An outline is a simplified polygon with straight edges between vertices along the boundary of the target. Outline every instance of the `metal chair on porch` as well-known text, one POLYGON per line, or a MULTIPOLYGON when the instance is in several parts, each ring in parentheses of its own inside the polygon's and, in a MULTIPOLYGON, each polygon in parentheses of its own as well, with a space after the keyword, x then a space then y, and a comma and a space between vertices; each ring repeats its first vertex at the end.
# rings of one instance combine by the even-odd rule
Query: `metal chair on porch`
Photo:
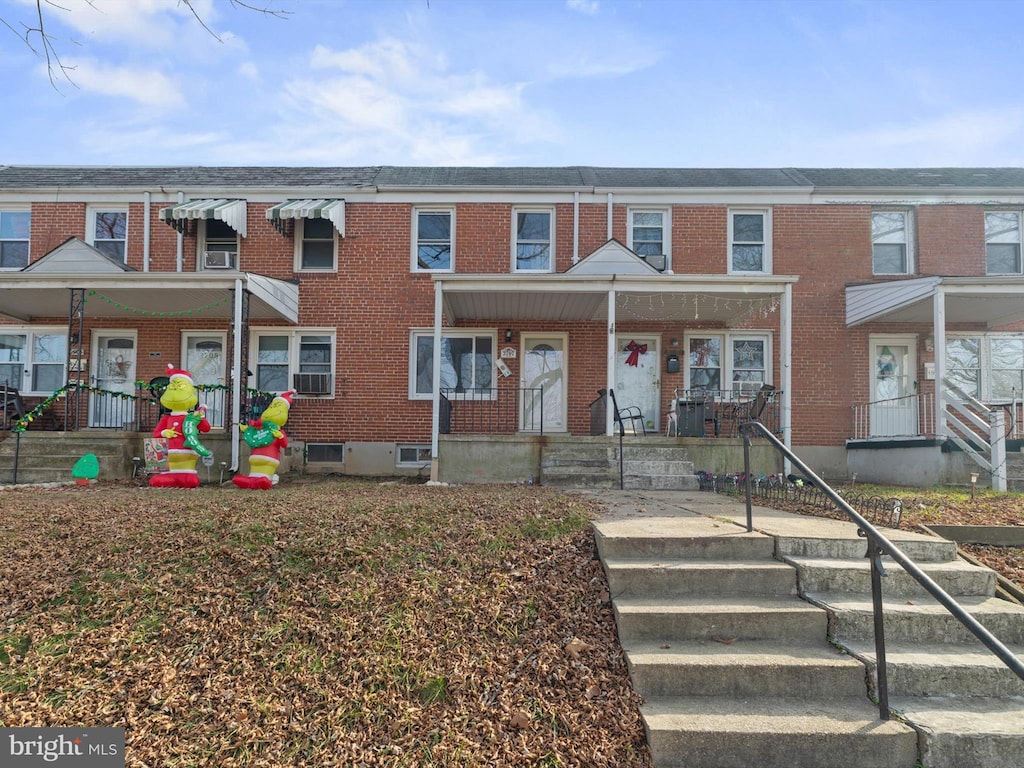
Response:
POLYGON ((611 398, 614 411, 614 419, 615 423, 619 424, 620 431, 627 431, 634 435, 642 434, 646 437, 647 433, 645 421, 641 409, 637 406, 627 406, 620 409, 617 403, 614 390, 610 390, 611 398), (639 430, 636 428, 639 422, 639 430))
POLYGON ((26 410, 22 397, 18 389, 5 384, 0 386, 0 399, 3 405, 2 417, 4 429, 10 429, 21 419, 25 416, 26 410))

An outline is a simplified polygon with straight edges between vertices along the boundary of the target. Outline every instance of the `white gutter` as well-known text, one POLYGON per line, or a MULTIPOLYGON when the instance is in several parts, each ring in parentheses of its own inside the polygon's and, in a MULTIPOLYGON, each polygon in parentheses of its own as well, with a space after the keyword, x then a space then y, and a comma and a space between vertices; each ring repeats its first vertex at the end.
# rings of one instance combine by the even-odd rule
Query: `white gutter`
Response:
POLYGON ((143 246, 143 271, 148 273, 150 266, 150 246, 151 236, 150 223, 152 196, 150 191, 146 191, 144 195, 143 246))
POLYGON ((579 263, 579 216, 580 196, 580 192, 574 192, 573 199, 573 246, 572 265, 579 263))
MULTIPOLYGON (((184 233, 180 229, 177 233, 176 256, 176 272, 183 272, 183 251, 184 233)), ((184 195, 183 191, 178 191, 178 203, 181 204, 184 202, 184 195)))
POLYGON ((611 240, 613 235, 613 193, 609 191, 607 194, 607 229, 606 240, 611 240))
MULTIPOLYGON (((783 442, 787 449, 792 450, 792 293, 792 283, 784 284, 781 302, 780 335, 780 350, 782 401, 780 426, 783 433, 783 442)), ((792 470, 790 459, 784 458, 784 472, 787 476, 792 470)))
POLYGON ((241 420, 241 394, 243 383, 243 373, 241 369, 242 327, 242 318, 243 284, 240 277, 235 282, 234 289, 233 326, 232 400, 231 437, 231 462, 230 471, 237 472, 240 462, 240 431, 237 427, 241 420))
POLYGON ((940 284, 936 288, 933 298, 933 341, 935 370, 935 428, 937 436, 944 437, 948 434, 946 412, 944 402, 945 397, 946 355, 946 336, 945 332, 946 320, 946 306, 945 302, 946 294, 944 287, 940 284))

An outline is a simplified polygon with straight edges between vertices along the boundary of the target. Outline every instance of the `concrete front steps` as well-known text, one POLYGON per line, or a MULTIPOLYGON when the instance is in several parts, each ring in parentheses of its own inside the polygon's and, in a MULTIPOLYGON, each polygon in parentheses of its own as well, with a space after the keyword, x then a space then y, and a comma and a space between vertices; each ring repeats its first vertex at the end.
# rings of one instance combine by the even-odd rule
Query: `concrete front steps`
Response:
MULTIPOLYGON (((888 575, 883 580, 887 672, 890 707, 918 731, 921 763, 926 768, 1021 768, 1024 764, 1024 683, 896 564, 886 557, 882 559, 888 575)), ((781 541, 779 554, 798 569, 800 589, 807 599, 829 610, 831 639, 867 664, 873 680, 877 672, 868 561, 863 558, 864 541, 849 540, 848 550, 859 550, 861 557, 814 557, 814 539, 803 539, 798 556, 789 555, 781 541)), ((954 546, 945 540, 918 538, 913 558, 919 567, 1020 658, 1024 658, 1024 608, 994 597, 995 573, 956 559, 954 546)), ((828 549, 835 550, 834 540, 830 540, 828 549)))
MULTIPOLYGON (((544 445, 541 461, 541 485, 562 488, 619 488, 619 448, 617 442, 602 438, 592 443, 578 441, 562 445, 554 442, 544 445)), ((687 458, 687 451, 675 441, 631 436, 623 439, 623 487, 627 489, 684 490, 696 490, 698 485, 693 462, 687 458)))
POLYGON ((607 572, 619 634, 634 685, 645 701, 641 711, 656 768, 915 768, 917 735, 901 722, 879 720, 877 708, 868 700, 864 664, 827 644, 827 613, 798 597, 794 569, 774 559, 773 538, 700 515, 658 515, 595 522, 599 554, 607 572))
POLYGON ((107 431, 56 432, 29 430, 21 434, 20 443, 16 434, 8 433, 0 443, 0 483, 12 483, 14 479, 15 454, 17 450, 17 483, 68 482, 72 480, 72 469, 76 461, 88 452, 96 455, 100 466, 100 479, 116 479, 130 476, 133 464, 131 460, 133 455, 141 455, 142 438, 128 439, 136 433, 107 431))

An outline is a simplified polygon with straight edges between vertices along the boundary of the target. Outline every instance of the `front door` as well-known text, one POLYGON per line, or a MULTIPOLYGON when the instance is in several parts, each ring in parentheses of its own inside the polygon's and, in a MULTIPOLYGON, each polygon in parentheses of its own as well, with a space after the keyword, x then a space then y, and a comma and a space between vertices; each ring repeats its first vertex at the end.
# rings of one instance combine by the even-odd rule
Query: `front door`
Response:
POLYGON ((92 380, 94 388, 90 394, 89 409, 89 427, 123 428, 134 420, 134 399, 125 395, 135 395, 136 338, 133 331, 97 331, 93 334, 92 365, 92 380))
POLYGON ((872 336, 871 341, 871 361, 872 367, 870 380, 872 384, 870 415, 872 437, 914 436, 919 434, 916 370, 916 336, 872 336))
POLYGON ((617 350, 615 368, 615 389, 616 401, 620 410, 632 406, 638 407, 643 417, 645 428, 648 433, 659 433, 660 415, 660 369, 658 347, 658 336, 617 336, 617 350))
POLYGON ((530 334, 523 333, 522 338, 522 359, 520 384, 523 389, 520 412, 520 429, 525 432, 540 432, 542 423, 544 433, 567 431, 567 419, 566 376, 568 369, 566 356, 567 340, 566 335, 530 334))
POLYGON ((186 333, 183 340, 184 352, 183 357, 185 369, 189 371, 198 390, 199 403, 207 405, 207 418, 212 427, 225 427, 226 377, 226 358, 225 354, 226 336, 221 333, 209 332, 207 333, 186 333))

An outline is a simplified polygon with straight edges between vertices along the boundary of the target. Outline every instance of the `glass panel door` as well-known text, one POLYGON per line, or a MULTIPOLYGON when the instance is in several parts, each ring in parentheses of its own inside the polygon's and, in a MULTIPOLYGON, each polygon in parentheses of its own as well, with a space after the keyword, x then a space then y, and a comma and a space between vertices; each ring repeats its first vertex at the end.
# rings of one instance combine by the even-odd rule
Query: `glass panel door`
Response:
POLYGON ((186 333, 184 339, 184 366, 191 374, 198 391, 199 403, 207 405, 207 419, 212 427, 225 427, 226 380, 225 335, 216 333, 196 334, 186 333), (204 385, 212 388, 207 390, 201 389, 204 385))
POLYGON ((522 334, 522 362, 521 385, 524 389, 542 389, 542 393, 524 391, 521 396, 520 429, 526 432, 540 431, 542 422, 544 432, 563 432, 567 430, 566 376, 567 369, 566 354, 567 340, 565 336, 538 335, 522 334))
POLYGON ((134 400, 126 395, 135 395, 136 340, 133 332, 111 332, 97 331, 93 338, 92 367, 92 378, 95 389, 91 394, 89 408, 89 427, 122 428, 134 421, 134 400))
POLYGON ((871 433, 872 437, 918 436, 918 406, 915 357, 916 337, 873 337, 871 343, 872 370, 871 375, 872 388, 871 399, 871 433))

